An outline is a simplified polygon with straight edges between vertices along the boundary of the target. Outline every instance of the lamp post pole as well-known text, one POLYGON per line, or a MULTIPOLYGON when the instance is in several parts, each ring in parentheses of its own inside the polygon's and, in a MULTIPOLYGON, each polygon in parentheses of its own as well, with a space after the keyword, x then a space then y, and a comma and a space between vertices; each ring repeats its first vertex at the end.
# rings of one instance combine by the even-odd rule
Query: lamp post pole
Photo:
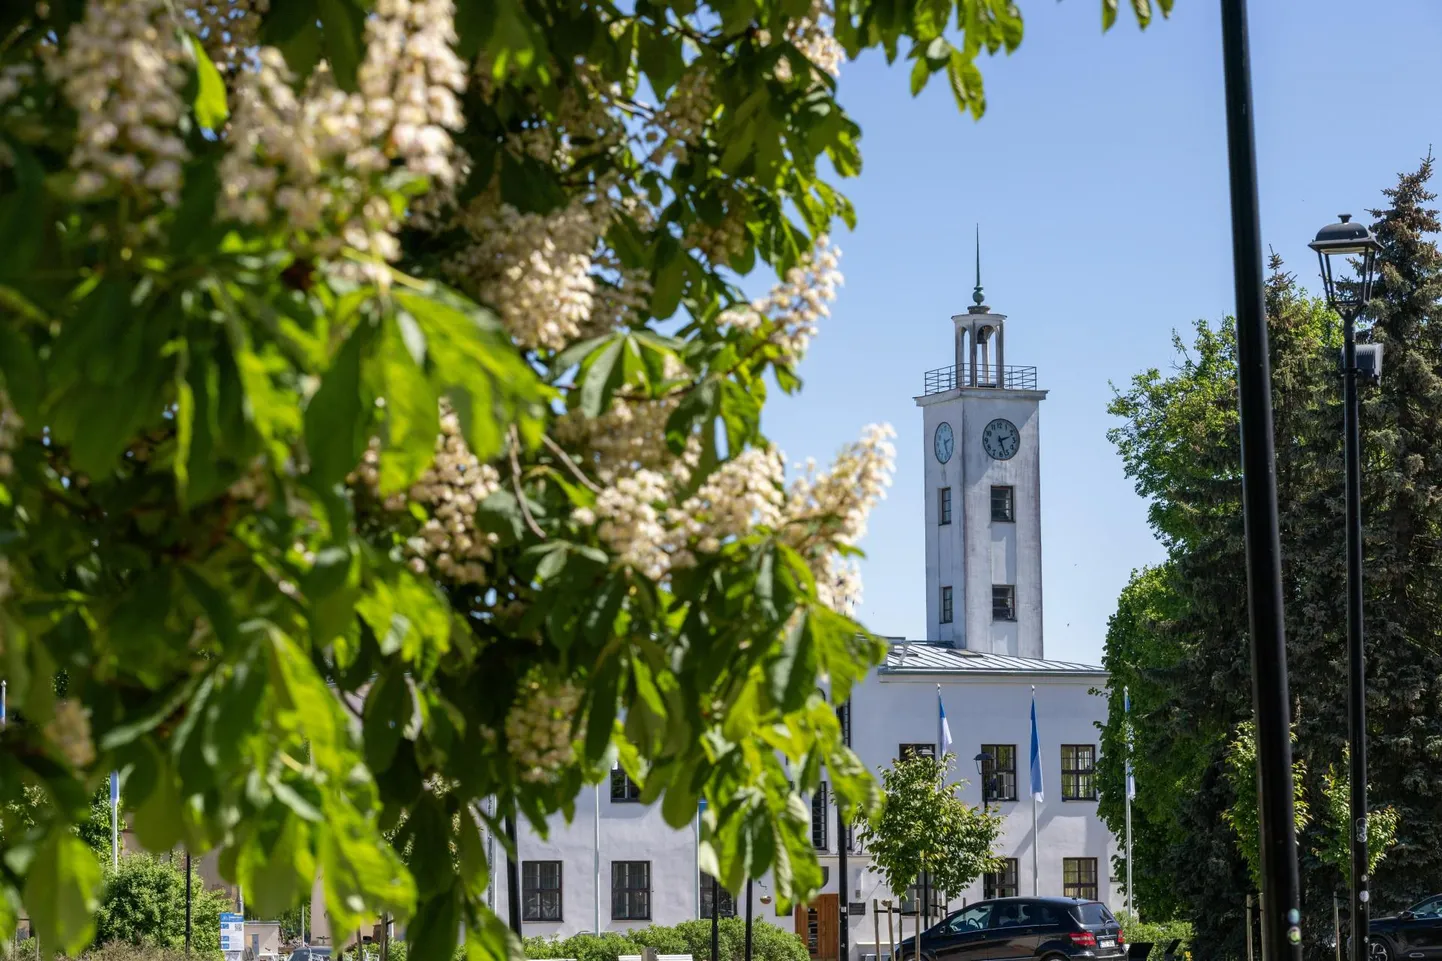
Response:
POLYGON ((1348 720, 1350 747, 1350 803, 1352 823, 1352 961, 1366 961, 1368 952, 1369 916, 1367 819, 1367 760, 1364 651, 1363 647, 1362 582, 1363 551, 1361 517, 1360 436, 1360 407, 1358 394, 1355 331, 1357 310, 1348 310, 1344 317, 1344 434, 1346 485, 1346 505, 1348 685, 1348 720))
POLYGON ((1342 316, 1344 337, 1342 358, 1344 426, 1345 510, 1347 582, 1348 711, 1352 890, 1352 942, 1350 954, 1353 961, 1366 961, 1369 951, 1369 860, 1367 830, 1367 764, 1363 606, 1363 535, 1361 518, 1360 423, 1359 377, 1365 373, 1371 380, 1381 380, 1382 344, 1357 345, 1356 322, 1370 298, 1380 244, 1364 225, 1352 223, 1349 215, 1342 214, 1338 223, 1321 229, 1309 246, 1317 252, 1328 304, 1342 316), (1345 260, 1355 262, 1361 271, 1357 282, 1338 287, 1334 263, 1345 260), (1360 363, 1365 351, 1366 364, 1360 363))
POLYGON ((1262 259, 1246 8, 1245 0, 1221 0, 1221 13, 1237 328, 1239 414, 1243 505, 1251 644, 1252 690, 1257 729, 1260 873, 1263 879, 1263 961, 1300 961, 1300 891, 1294 819, 1290 725, 1290 699, 1287 669, 1268 337, 1263 298, 1262 259))

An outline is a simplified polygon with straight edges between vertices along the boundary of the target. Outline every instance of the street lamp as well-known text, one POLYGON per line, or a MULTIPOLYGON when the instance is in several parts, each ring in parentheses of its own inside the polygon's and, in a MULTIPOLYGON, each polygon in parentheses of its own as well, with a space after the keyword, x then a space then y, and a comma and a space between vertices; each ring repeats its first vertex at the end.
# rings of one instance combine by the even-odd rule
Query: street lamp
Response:
POLYGON ((1365 669, 1363 643, 1362 584, 1363 551, 1361 517, 1359 404, 1357 381, 1360 372, 1375 382, 1381 378, 1381 344, 1365 344, 1361 352, 1356 341, 1356 321, 1370 299, 1380 245, 1365 225, 1354 223, 1343 213, 1339 223, 1322 228, 1309 246, 1317 252, 1328 304, 1343 318, 1344 447, 1346 494, 1348 705, 1350 753, 1350 804, 1352 824, 1352 961, 1366 961, 1368 952, 1368 929, 1367 770, 1365 714, 1365 669), (1338 283, 1337 275, 1344 259, 1354 261, 1359 275, 1355 281, 1338 283))
POLYGON ((991 784, 987 776, 987 768, 994 760, 993 755, 987 752, 981 752, 974 757, 983 794, 983 811, 989 811, 990 790, 991 784))

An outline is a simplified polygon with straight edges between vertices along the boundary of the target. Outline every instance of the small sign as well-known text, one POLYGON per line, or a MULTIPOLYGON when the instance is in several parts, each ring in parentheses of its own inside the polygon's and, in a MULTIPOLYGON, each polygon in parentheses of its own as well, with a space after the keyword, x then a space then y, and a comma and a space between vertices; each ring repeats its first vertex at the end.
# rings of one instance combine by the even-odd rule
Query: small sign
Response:
POLYGON ((240 913, 220 913, 220 950, 230 956, 239 957, 244 951, 244 919, 240 913))

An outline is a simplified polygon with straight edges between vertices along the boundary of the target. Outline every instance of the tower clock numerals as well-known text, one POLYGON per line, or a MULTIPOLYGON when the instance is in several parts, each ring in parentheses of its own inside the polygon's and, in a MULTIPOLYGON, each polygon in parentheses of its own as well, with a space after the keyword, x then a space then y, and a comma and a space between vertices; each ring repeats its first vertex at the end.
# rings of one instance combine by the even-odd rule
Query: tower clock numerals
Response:
POLYGON ((1020 435, 1016 426, 1006 419, 998 418, 989 422, 983 430, 982 435, 983 448, 990 457, 997 460, 1008 460, 1016 454, 1020 445, 1020 435))
POLYGON ((948 462, 954 452, 954 437, 953 430, 949 423, 943 422, 936 429, 934 435, 934 453, 938 462, 944 464, 948 462))

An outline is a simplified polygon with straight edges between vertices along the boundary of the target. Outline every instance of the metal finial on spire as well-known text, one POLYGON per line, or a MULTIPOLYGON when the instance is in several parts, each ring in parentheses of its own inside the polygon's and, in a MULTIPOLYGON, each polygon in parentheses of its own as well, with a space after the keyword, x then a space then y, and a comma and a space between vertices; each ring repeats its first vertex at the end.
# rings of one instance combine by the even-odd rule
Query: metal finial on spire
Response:
POLYGON ((973 300, 975 305, 980 306, 984 304, 984 297, 980 273, 980 254, 979 231, 979 223, 976 227, 976 284, 973 293, 973 300))

